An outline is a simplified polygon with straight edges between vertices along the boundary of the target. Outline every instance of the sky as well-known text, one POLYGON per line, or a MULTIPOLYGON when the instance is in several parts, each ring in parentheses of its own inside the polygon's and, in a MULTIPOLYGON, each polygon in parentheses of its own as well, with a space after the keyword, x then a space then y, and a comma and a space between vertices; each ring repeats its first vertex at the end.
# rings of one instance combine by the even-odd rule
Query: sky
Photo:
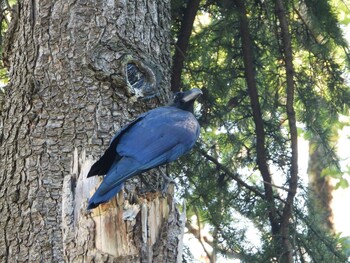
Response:
MULTIPOLYGON (((332 207, 334 215, 334 225, 337 232, 342 233, 342 236, 350 236, 350 228, 349 224, 350 220, 350 213, 349 209, 345 209, 347 202, 350 202, 350 189, 349 187, 345 189, 338 189, 333 192, 333 196, 332 207)), ((339 132, 338 151, 339 157, 342 159, 341 164, 343 169, 347 171, 346 167, 350 165, 350 127, 345 127, 339 132)), ((346 26, 348 27, 343 28, 345 38, 350 44, 350 25, 346 26)), ((346 177, 350 184, 350 176, 349 173, 346 177)), ((347 119, 341 115, 341 118, 345 118, 344 121, 349 121, 349 116, 347 119)), ((350 85, 350 80, 348 79, 349 87, 350 85)))
MULTIPOLYGON (((332 192, 333 194, 332 207, 334 215, 334 225, 337 232, 342 233, 342 236, 350 236, 350 228, 349 224, 350 220, 350 212, 348 208, 345 208, 348 206, 348 202, 350 202, 350 188, 342 189, 340 188, 332 192)), ((346 166, 350 166, 350 141, 349 137, 350 133, 350 127, 345 127, 339 132, 338 153, 342 160, 341 164, 343 169, 347 171, 346 166)), ((348 180, 350 183, 350 175, 345 175, 348 180)))

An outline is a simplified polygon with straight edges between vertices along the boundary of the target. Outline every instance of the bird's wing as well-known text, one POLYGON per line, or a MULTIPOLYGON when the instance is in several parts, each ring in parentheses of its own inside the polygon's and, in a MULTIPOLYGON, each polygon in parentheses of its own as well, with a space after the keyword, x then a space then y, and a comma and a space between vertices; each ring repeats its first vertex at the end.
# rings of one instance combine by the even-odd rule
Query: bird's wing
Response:
POLYGON ((192 113, 170 107, 162 107, 159 111, 149 115, 141 121, 137 123, 121 137, 117 146, 117 151, 120 156, 126 156, 134 159, 146 166, 154 166, 173 161, 180 156, 192 148, 198 137, 199 125, 192 113))
POLYGON ((176 145, 170 149, 169 149, 162 154, 151 160, 147 162, 141 163, 135 159, 131 157, 124 157, 118 162, 114 163, 96 192, 100 195, 104 195, 120 185, 125 181, 133 176, 148 170, 176 159, 187 151, 187 148, 182 145, 176 145))
POLYGON ((162 107, 150 111, 146 114, 142 115, 132 123, 125 127, 115 135, 105 155, 111 152, 120 159, 117 160, 113 159, 106 170, 107 173, 103 181, 89 201, 88 209, 94 208, 100 204, 106 202, 120 190, 124 181, 137 174, 166 163, 173 161, 190 150, 193 146, 199 135, 199 125, 192 113, 178 109, 174 107, 162 107))
POLYGON ((132 126, 141 121, 148 115, 153 111, 155 110, 151 110, 149 111, 144 113, 140 115, 135 119, 129 123, 123 126, 114 136, 111 140, 109 145, 115 147, 118 143, 121 136, 131 128, 132 126))
POLYGON ((136 123, 142 120, 149 112, 146 112, 128 124, 122 127, 115 135, 112 139, 109 146, 99 160, 94 163, 89 172, 87 176, 88 177, 90 177, 96 175, 102 175, 106 174, 116 160, 120 159, 120 157, 115 150, 121 136, 136 123))
POLYGON ((157 113, 155 118, 151 114, 136 124, 121 137, 117 146, 118 155, 123 157, 112 165, 98 191, 102 195, 107 193, 131 177, 145 171, 166 163, 172 162, 190 150, 193 146, 199 135, 199 126, 197 121, 192 114, 183 111, 175 112, 164 109, 161 114, 157 113))

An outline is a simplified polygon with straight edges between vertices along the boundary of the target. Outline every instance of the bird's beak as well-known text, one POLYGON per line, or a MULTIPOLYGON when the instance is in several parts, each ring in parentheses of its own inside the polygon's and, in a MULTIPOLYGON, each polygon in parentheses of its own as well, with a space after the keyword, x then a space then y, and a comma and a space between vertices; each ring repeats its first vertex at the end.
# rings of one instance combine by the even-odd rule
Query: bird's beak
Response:
POLYGON ((184 92, 184 97, 183 95, 182 101, 185 103, 190 101, 193 100, 197 99, 199 96, 203 94, 203 93, 199 88, 195 88, 193 89, 192 89, 188 91, 184 92))

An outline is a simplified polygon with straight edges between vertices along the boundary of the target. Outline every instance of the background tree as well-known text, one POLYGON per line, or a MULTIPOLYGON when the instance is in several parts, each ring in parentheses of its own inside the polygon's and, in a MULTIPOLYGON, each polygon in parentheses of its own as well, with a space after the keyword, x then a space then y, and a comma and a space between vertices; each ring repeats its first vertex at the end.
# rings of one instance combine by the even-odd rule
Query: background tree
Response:
POLYGON ((137 179, 126 186, 126 190, 110 203, 90 213, 86 211, 87 199, 99 180, 85 178, 92 161, 88 156, 99 157, 116 131, 140 113, 167 101, 170 84, 170 49, 169 45, 170 5, 168 1, 32 1, 22 0, 12 7, 11 20, 2 48, 4 64, 8 67, 9 83, 4 89, 4 103, 1 111, 0 150, 0 197, 0 262, 82 262, 173 262, 181 257, 181 249, 177 249, 181 242, 182 221, 171 194, 164 198, 156 192, 145 195, 139 195, 140 184, 137 179))
MULTIPOLYGON (((294 262, 321 261, 344 262, 346 257, 341 250, 343 243, 322 226, 323 212, 308 204, 313 202, 305 183, 299 180, 297 161, 297 122, 300 128, 322 152, 322 170, 326 168, 339 173, 339 166, 332 140, 336 130, 331 128, 336 122, 338 114, 348 114, 349 89, 346 85, 343 73, 347 70, 348 62, 347 46, 337 22, 335 13, 328 1, 298 1, 202 1, 197 14, 199 18, 210 17, 203 26, 194 27, 182 76, 184 86, 198 86, 205 90, 200 110, 202 130, 202 144, 189 162, 199 167, 194 173, 182 165, 178 169, 186 176, 181 179, 192 186, 183 190, 183 195, 188 199, 189 215, 196 214, 201 226, 206 222, 211 225, 214 240, 211 244, 219 254, 239 258, 245 262, 294 262), (245 233, 254 228, 258 242, 252 243, 245 233)), ((174 18, 174 35, 180 37, 181 28, 174 18)), ((181 6, 181 1, 174 1, 173 6, 181 6)), ((338 176, 343 183, 343 178, 338 176)))

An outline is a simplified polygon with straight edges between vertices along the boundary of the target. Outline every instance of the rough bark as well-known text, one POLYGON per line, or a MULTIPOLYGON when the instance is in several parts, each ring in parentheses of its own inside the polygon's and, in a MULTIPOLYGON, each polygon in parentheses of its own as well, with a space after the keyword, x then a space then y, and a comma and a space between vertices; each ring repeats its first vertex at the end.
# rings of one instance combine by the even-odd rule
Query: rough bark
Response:
POLYGON ((86 174, 94 159, 98 158, 114 133, 124 124, 143 111, 165 102, 170 85, 169 76, 170 69, 169 28, 169 1, 73 1, 28 0, 19 2, 16 17, 12 22, 4 49, 4 59, 9 67, 10 82, 7 87, 1 117, 3 126, 0 132, 0 198, 0 262, 175 262, 182 254, 177 249, 183 223, 175 206, 171 191, 165 199, 157 194, 138 195, 138 180, 134 181, 113 201, 92 213, 86 211, 86 201, 98 182, 98 178, 87 179, 86 174), (142 100, 146 96, 154 99, 142 100))

